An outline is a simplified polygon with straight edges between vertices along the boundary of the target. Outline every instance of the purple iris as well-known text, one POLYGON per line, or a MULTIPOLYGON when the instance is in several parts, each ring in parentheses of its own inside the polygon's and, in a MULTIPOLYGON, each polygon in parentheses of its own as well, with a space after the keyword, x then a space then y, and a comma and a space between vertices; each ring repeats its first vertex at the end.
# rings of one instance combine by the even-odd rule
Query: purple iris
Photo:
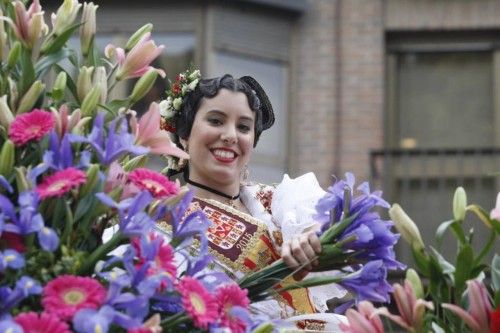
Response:
POLYGON ((0 320, 0 332, 20 333, 22 333, 24 332, 23 328, 10 318, 5 318, 7 319, 0 320))
POLYGON ((82 309, 76 313, 73 319, 73 325, 75 330, 79 333, 93 333, 98 331, 104 333, 108 332, 110 326, 113 320, 115 315, 115 311, 112 307, 108 306, 102 306, 98 311, 93 309, 82 309))
POLYGON ((22 300, 32 295, 38 295, 42 293, 42 288, 40 284, 35 280, 27 276, 22 276, 16 283, 15 287, 13 290, 10 288, 5 286, 0 288, 0 317, 6 314, 13 308, 19 304, 22 300))
POLYGON ((144 210, 151 202, 153 198, 151 194, 147 191, 142 191, 134 197, 125 199, 118 203, 115 202, 111 197, 104 193, 97 193, 96 197, 107 206, 117 209, 119 214, 119 221, 120 231, 127 236, 139 236, 149 232, 154 226, 155 222, 144 210))
POLYGON ((387 275, 387 271, 383 261, 381 260, 376 260, 366 263, 360 270, 345 277, 339 284, 345 288, 352 291, 356 294, 357 301, 367 300, 379 302, 388 302, 390 299, 389 293, 392 289, 391 285, 386 281, 387 275))
MULTIPOLYGON (((36 184, 36 179, 45 172, 50 169, 55 170, 61 170, 75 166, 74 160, 75 156, 71 147, 70 134, 65 134, 61 141, 54 129, 50 134, 49 139, 49 150, 46 151, 43 156, 43 162, 34 168, 28 173, 28 177, 32 184, 36 184)), ((83 150, 80 155, 79 162, 76 167, 83 169, 89 168, 90 160, 90 152, 83 150)))
POLYGON ((24 257, 16 251, 11 249, 8 249, 3 252, 0 252, 0 272, 4 271, 8 268, 14 269, 18 269, 23 268, 25 264, 24 257))
POLYGON ((7 216, 12 223, 5 223, 2 230, 24 235, 40 231, 44 224, 43 217, 37 212, 38 204, 38 196, 36 192, 32 191, 21 192, 18 198, 19 212, 16 216, 14 205, 4 196, 0 194, 0 209, 4 216, 4 220, 7 216))
POLYGON ((100 162, 105 165, 109 165, 114 161, 126 153, 129 153, 133 155, 141 155, 146 154, 150 151, 145 147, 134 145, 135 138, 133 134, 129 133, 126 121, 124 118, 117 118, 110 122, 107 134, 104 127, 104 113, 99 113, 96 117, 94 121, 93 127, 90 133, 87 137, 72 134, 69 136, 71 142, 75 142, 88 143, 95 151, 100 162))

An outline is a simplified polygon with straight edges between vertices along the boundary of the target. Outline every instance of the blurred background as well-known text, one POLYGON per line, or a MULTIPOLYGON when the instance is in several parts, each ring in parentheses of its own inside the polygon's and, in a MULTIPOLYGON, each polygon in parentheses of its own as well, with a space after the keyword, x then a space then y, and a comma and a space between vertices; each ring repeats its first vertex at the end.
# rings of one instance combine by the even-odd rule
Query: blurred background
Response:
MULTIPOLYGON (((437 224, 452 218, 452 197, 456 186, 465 186, 470 203, 478 203, 489 211, 493 206, 500 184, 495 172, 500 172, 500 11, 500 0, 146 0, 138 1, 93 1, 100 5, 97 14, 98 36, 96 42, 102 50, 108 42, 122 47, 130 35, 146 22, 154 23, 153 39, 167 48, 155 65, 165 69, 170 80, 193 63, 206 78, 228 73, 236 76, 251 75, 263 85, 273 103, 277 119, 274 127, 264 133, 254 154, 250 168, 250 178, 265 183, 279 182, 285 172, 294 177, 313 170, 325 189, 335 177, 342 178, 347 170, 353 172, 359 181, 369 180, 373 188, 382 189, 388 202, 399 202, 419 226, 427 243, 431 243, 437 224)), ((141 112, 150 101, 158 99, 167 86, 166 81, 158 81, 156 93, 134 107, 141 112)), ((484 242, 489 233, 479 220, 472 220, 476 243, 484 242)), ((409 250, 401 243, 399 260, 408 262, 409 250)), ((41 1, 47 13, 60 1, 41 1)), ((119 88, 123 95, 132 89, 133 82, 119 88)))

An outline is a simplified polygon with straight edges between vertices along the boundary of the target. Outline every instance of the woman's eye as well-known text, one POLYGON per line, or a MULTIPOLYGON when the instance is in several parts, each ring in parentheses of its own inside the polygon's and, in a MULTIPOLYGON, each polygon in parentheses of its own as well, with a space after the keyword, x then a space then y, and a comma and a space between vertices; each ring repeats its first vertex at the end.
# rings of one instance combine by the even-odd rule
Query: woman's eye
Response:
POLYGON ((250 126, 244 125, 240 125, 239 124, 238 129, 241 131, 245 133, 249 132, 251 130, 250 126))
POLYGON ((216 118, 209 118, 208 121, 211 125, 221 125, 222 123, 222 121, 216 118))

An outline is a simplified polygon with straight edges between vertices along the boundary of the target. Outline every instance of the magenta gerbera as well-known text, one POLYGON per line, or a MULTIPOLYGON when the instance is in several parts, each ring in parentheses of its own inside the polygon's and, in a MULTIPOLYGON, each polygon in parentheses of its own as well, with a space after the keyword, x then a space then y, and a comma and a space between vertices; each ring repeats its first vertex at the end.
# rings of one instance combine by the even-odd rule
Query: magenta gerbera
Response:
POLYGON ((86 181, 86 174, 82 171, 78 169, 70 167, 66 169, 59 171, 50 176, 46 177, 41 184, 37 186, 36 190, 42 200, 49 197, 61 196, 66 193, 73 188, 78 186, 82 184, 86 181))
POLYGON ((182 301, 185 311, 193 321, 196 326, 203 329, 207 329, 208 324, 210 324, 216 321, 218 317, 218 308, 216 299, 214 298, 198 280, 190 277, 184 277, 180 282, 177 288, 181 295, 182 301))
POLYGON ((38 109, 34 109, 32 112, 21 114, 16 117, 11 124, 9 130, 9 138, 16 146, 21 146, 32 140, 38 141, 53 128, 54 128, 55 122, 53 115, 49 112, 38 109))
POLYGON ((179 187, 177 183, 171 181, 165 176, 158 172, 144 168, 138 168, 129 173, 128 178, 135 186, 142 190, 147 190, 156 198, 163 198, 175 195, 179 192, 179 187))
POLYGON ((43 313, 39 314, 34 312, 29 312, 25 313, 18 314, 13 320, 22 327, 25 333, 51 333, 55 332, 62 333, 71 333, 71 332, 68 326, 65 322, 60 320, 57 316, 47 313, 43 313))
POLYGON ((42 304, 46 312, 54 314, 65 320, 70 320, 77 311, 84 308, 97 309, 104 302, 106 295, 106 289, 96 280, 88 277, 84 277, 68 275, 62 275, 47 283, 43 290, 42 304))
POLYGON ((218 302, 219 310, 221 321, 220 326, 229 328, 231 332, 242 333, 246 331, 246 322, 232 314, 231 310, 236 306, 247 309, 250 302, 247 296, 248 291, 246 289, 242 289, 236 284, 230 284, 219 287, 216 292, 215 297, 218 302))

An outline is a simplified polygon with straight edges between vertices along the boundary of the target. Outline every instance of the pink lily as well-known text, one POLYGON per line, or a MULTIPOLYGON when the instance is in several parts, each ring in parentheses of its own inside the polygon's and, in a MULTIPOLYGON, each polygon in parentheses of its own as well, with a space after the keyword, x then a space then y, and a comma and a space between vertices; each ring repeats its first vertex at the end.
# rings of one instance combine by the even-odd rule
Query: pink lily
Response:
POLYGON ((21 1, 17 1, 14 3, 15 15, 15 24, 9 17, 2 17, 2 19, 9 23, 12 27, 16 35, 28 48, 32 48, 37 40, 42 34, 47 32, 48 28, 44 20, 44 13, 38 0, 34 0, 27 11, 25 6, 21 1))
POLYGON ((51 111, 54 117, 55 121, 55 128, 58 135, 62 138, 66 132, 71 132, 75 128, 81 127, 91 119, 87 117, 82 118, 80 109, 75 110, 70 116, 69 114, 69 110, 66 104, 62 104, 58 111, 52 108, 51 111))
POLYGON ((159 103, 153 102, 150 106, 148 111, 141 117, 138 124, 136 117, 132 115, 130 123, 132 130, 136 138, 136 144, 150 148, 150 152, 154 154, 165 155, 169 155, 184 159, 188 159, 189 155, 184 151, 176 146, 171 140, 168 132, 161 129, 160 126, 161 117, 159 103))
POLYGON ((405 280, 404 287, 397 283, 393 285, 394 291, 394 296, 400 316, 392 314, 385 307, 378 310, 378 313, 385 316, 409 332, 415 333, 424 332, 423 324, 424 315, 426 308, 432 310, 434 309, 433 303, 421 299, 417 299, 414 291, 412 285, 409 280, 405 280))
POLYGON ((160 69, 154 68, 149 64, 159 56, 164 48, 164 45, 157 46, 151 38, 151 32, 146 32, 133 48, 126 54, 124 50, 109 44, 105 47, 105 54, 109 59, 113 54, 120 66, 118 69, 116 77, 117 80, 139 77, 146 73, 149 69, 153 68, 163 77, 165 77, 165 72, 160 69))
POLYGON ((115 161, 110 165, 104 187, 104 191, 107 193, 113 192, 112 191, 117 188, 122 188, 123 190, 119 199, 122 200, 132 197, 140 192, 139 188, 131 183, 127 182, 128 178, 128 174, 123 169, 119 163, 115 161))
POLYGON ((497 195, 496 204, 495 208, 490 212, 490 217, 491 219, 495 219, 500 221, 500 191, 497 195))
POLYGON ((341 323, 340 326, 343 332, 354 333, 384 333, 384 329, 383 324, 378 314, 376 309, 371 302, 367 301, 362 301, 357 305, 358 310, 350 309, 347 310, 346 315, 349 324, 341 323))
POLYGON ((442 305, 443 308, 448 309, 460 317, 472 331, 474 333, 486 333, 490 332, 489 319, 493 309, 489 299, 488 292, 483 283, 477 280, 467 280, 468 290, 469 308, 468 312, 456 305, 447 303, 442 305))

